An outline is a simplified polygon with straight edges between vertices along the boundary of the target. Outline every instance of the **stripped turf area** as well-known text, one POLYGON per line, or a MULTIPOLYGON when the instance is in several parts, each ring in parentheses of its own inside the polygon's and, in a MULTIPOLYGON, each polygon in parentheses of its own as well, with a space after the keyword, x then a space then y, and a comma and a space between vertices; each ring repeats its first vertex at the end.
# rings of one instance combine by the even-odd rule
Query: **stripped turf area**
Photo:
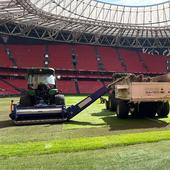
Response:
MULTIPOLYGON (((4 170, 9 169, 17 170, 24 169, 40 169, 44 170, 53 169, 73 169, 77 170, 82 169, 139 169, 166 169, 170 167, 169 145, 170 143, 170 118, 158 119, 135 119, 129 118, 126 120, 120 120, 115 117, 114 113, 104 110, 105 106, 98 101, 97 101, 70 121, 66 123, 22 126, 15 126, 8 117, 9 113, 10 98, 1 98, 0 101, 0 169, 4 170)), ((66 103, 69 105, 74 104, 84 98, 84 96, 74 96, 76 97, 66 96, 66 103)), ((13 99, 17 101, 18 97, 13 99)))
MULTIPOLYGON (((18 98, 1 98, 0 101, 0 144, 8 144, 28 142, 57 140, 77 138, 87 137, 91 137, 120 134, 124 134, 140 132, 166 130, 170 129, 169 122, 169 118, 163 119, 134 119, 130 118, 126 120, 117 119, 114 113, 105 110, 105 107, 102 103, 101 105, 99 100, 97 101, 85 110, 68 122, 64 123, 54 124, 49 124, 22 126, 15 126, 11 121, 8 116, 9 114, 9 110, 10 100, 13 99, 17 102, 18 98)), ((86 96, 66 96, 66 101, 67 105, 75 104, 84 98, 86 96)))
MULTIPOLYGON (((135 119, 129 118, 125 120, 121 120, 117 119, 113 112, 104 110, 105 107, 102 103, 101 105, 99 100, 97 101, 81 113, 71 120, 69 122, 56 124, 50 124, 23 126, 17 126, 13 125, 11 121, 8 117, 10 100, 9 98, 1 98, 0 101, 1 110, 0 111, 0 156, 6 156, 25 155, 53 153, 64 152, 75 152, 85 150, 89 150, 105 148, 109 148, 117 146, 129 145, 141 143, 152 142, 156 142, 162 140, 166 140, 170 139, 170 133, 169 118, 163 119, 135 119)), ((76 97, 67 96, 66 101, 67 105, 75 104, 84 98, 84 96, 74 96, 76 97)), ((13 99, 17 101, 18 97, 13 99)))

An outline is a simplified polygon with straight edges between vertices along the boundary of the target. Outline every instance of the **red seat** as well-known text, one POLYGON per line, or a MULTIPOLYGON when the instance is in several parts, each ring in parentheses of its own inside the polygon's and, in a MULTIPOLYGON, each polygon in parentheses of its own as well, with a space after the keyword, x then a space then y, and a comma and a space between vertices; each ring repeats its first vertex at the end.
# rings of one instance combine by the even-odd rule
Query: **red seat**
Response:
POLYGON ((75 83, 73 80, 59 80, 57 83, 58 89, 60 90, 65 94, 76 94, 75 83))
POLYGON ((1 96, 3 93, 4 95, 11 94, 17 94, 21 93, 19 92, 9 85, 1 81, 0 82, 0 92, 1 96))
POLYGON ((8 47, 11 51, 16 61, 18 67, 43 67, 44 65, 43 61, 44 63, 45 47, 42 45, 9 45, 8 47))
POLYGON ((99 47, 99 52, 101 55, 102 61, 104 65, 106 71, 122 72, 124 70, 119 60, 117 55, 116 50, 110 47, 99 47))
POLYGON ((127 71, 130 72, 146 72, 146 71, 143 65, 142 66, 142 62, 140 62, 139 57, 135 51, 121 48, 119 49, 119 53, 123 58, 127 67, 127 71))
POLYGON ((89 94, 94 92, 98 89, 103 86, 101 82, 99 81, 78 81, 80 93, 85 94, 89 94))
POLYGON ((9 59, 5 51, 5 49, 3 45, 0 45, 0 66, 3 67, 11 67, 12 65, 11 61, 9 59))
POLYGON ((98 70, 97 66, 96 55, 94 46, 82 45, 76 45, 75 48, 77 60, 77 67, 79 70, 83 69, 81 70, 98 70))
POLYGON ((167 72, 167 61, 166 56, 152 55, 144 53, 142 54, 140 55, 142 55, 145 62, 148 68, 149 72, 154 73, 163 73, 167 72))
POLYGON ((49 62, 49 66, 57 69, 71 69, 73 68, 71 58, 72 54, 71 56, 71 47, 70 45, 62 44, 63 45, 59 44, 61 45, 50 45, 48 46, 49 62))

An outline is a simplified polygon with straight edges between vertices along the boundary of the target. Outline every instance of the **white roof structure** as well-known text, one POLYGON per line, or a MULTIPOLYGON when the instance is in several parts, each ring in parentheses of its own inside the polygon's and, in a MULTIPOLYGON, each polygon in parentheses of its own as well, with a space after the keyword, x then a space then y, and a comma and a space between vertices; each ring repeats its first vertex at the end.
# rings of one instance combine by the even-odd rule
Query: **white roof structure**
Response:
POLYGON ((127 6, 105 3, 95 0, 0 0, 0 33, 5 34, 13 35, 36 38, 54 41, 74 42, 106 45, 128 47, 153 47, 155 48, 170 47, 170 0, 159 4, 144 6, 127 6))

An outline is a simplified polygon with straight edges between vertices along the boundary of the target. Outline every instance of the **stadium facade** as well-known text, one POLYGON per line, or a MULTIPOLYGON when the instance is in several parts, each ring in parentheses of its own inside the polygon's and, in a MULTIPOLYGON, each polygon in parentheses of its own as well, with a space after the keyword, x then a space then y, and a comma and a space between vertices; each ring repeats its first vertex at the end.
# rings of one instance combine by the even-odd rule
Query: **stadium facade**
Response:
POLYGON ((170 70, 170 1, 154 5, 140 6, 128 6, 105 3, 95 0, 0 0, 0 44, 1 57, 5 59, 1 61, 0 74, 1 78, 10 79, 7 83, 11 82, 17 85, 22 82, 12 82, 11 77, 15 79, 22 79, 27 67, 36 66, 54 67, 63 78, 63 85, 68 83, 67 87, 74 87, 67 93, 81 93, 81 86, 85 86, 87 79, 89 84, 94 85, 94 90, 99 84, 105 84, 105 81, 111 80, 111 75, 115 72, 128 72, 150 74, 159 74, 164 73, 170 70), (83 60, 88 58, 88 62, 83 60), (63 52, 65 48, 67 52, 63 52), (88 51, 88 54, 84 54, 88 51))

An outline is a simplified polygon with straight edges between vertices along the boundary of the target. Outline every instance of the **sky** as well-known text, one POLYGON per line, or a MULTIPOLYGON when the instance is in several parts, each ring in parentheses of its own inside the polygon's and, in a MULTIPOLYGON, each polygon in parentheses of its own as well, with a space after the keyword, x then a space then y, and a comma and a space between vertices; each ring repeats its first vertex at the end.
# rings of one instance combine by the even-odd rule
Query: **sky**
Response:
POLYGON ((148 5, 156 4, 167 1, 169 0, 100 0, 98 1, 103 1, 104 2, 116 4, 125 5, 137 6, 148 5))

